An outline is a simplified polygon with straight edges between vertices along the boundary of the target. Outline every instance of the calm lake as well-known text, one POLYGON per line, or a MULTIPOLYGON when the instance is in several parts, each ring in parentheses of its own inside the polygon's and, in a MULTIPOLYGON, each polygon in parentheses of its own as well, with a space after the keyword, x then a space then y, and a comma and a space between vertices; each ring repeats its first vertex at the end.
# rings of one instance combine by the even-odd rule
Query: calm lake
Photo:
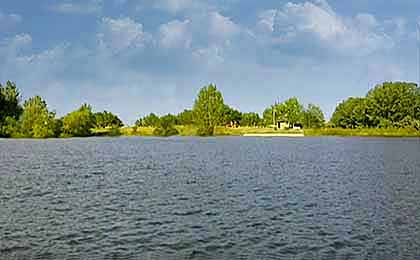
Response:
POLYGON ((0 259, 233 259, 420 259, 420 139, 342 138, 249 138, 237 137, 215 138, 133 138, 100 138, 45 140, 0 140, 0 259))

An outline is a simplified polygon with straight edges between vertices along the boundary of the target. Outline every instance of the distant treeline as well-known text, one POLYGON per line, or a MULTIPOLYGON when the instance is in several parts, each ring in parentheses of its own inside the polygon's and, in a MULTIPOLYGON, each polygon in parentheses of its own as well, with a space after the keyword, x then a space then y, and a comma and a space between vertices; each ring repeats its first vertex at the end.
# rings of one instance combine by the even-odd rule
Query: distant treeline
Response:
MULTIPOLYGON (((200 90, 192 108, 175 115, 171 114, 160 116, 152 113, 137 120, 134 127, 154 127, 154 135, 163 136, 178 135, 177 125, 194 125, 197 129, 197 135, 207 136, 214 134, 215 126, 228 126, 267 127, 275 125, 279 122, 283 122, 292 127, 298 124, 306 128, 395 128, 408 128, 420 130, 420 91, 416 84, 399 82, 393 83, 386 83, 374 87, 364 98, 349 98, 338 105, 330 121, 326 124, 322 110, 318 105, 310 104, 305 108, 295 96, 283 102, 268 106, 261 117, 257 112, 242 112, 224 103, 222 93, 213 85, 206 86, 200 90)), ((8 81, 4 86, 0 84, 0 137, 29 138, 74 137, 90 136, 94 133, 93 129, 110 129, 109 133, 118 135, 123 123, 118 117, 110 112, 93 112, 90 105, 84 104, 79 108, 61 118, 57 118, 55 112, 49 111, 47 104, 41 97, 37 96, 27 99, 21 105, 21 94, 13 82, 8 81)))

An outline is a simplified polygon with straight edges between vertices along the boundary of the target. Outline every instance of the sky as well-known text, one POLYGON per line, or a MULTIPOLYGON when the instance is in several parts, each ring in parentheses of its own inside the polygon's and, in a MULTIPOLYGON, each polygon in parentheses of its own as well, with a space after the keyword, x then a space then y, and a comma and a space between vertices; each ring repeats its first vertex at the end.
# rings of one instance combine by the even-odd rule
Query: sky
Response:
POLYGON ((329 117, 339 102, 351 96, 364 96, 370 88, 385 81, 418 81, 417 50, 418 44, 416 30, 420 15, 420 1, 416 0, 288 0, 92 0, 36 0, 0 0, 0 82, 15 81, 24 98, 40 95, 47 101, 49 108, 61 116, 76 109, 83 103, 90 103, 95 111, 107 110, 116 114, 128 125, 140 117, 152 112, 159 114, 176 113, 192 107, 200 87, 213 83, 222 91, 226 103, 244 112, 261 112, 276 101, 282 101, 290 97, 298 97, 303 104, 317 103, 329 117))

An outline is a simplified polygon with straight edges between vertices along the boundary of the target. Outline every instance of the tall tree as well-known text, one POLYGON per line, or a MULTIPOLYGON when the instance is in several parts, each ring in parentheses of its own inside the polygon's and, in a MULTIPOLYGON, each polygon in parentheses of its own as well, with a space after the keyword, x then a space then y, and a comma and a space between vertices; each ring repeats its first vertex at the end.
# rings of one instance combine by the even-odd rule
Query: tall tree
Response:
POLYGON ((7 80, 5 87, 0 84, 0 136, 9 136, 11 127, 7 127, 8 123, 15 122, 21 115, 23 110, 20 104, 20 94, 15 84, 7 80))
POLYGON ((92 112, 91 105, 83 104, 79 109, 68 114, 63 118, 63 134, 67 136, 73 136, 78 137, 91 136, 91 130, 94 126, 94 115, 92 112))
POLYGON ((55 113, 48 111, 47 105, 45 101, 39 96, 35 96, 25 101, 23 107, 23 111, 22 115, 20 119, 20 132, 23 137, 44 138, 55 137, 57 134, 57 123, 55 119, 55 113))
POLYGON ((303 123, 305 128, 320 128, 324 125, 325 121, 324 115, 320 107, 316 105, 312 104, 309 104, 307 109, 304 112, 304 118, 303 123))
POLYGON ((339 104, 333 114, 331 119, 331 123, 336 127, 347 128, 359 128, 368 126, 369 122, 369 117, 367 111, 367 100, 364 98, 357 98, 351 97, 344 101, 339 104))
POLYGON ((288 122, 292 126, 302 121, 303 111, 303 107, 300 103, 298 99, 294 97, 287 100, 278 106, 277 107, 277 112, 279 116, 279 117, 288 122))
POLYGON ((416 84, 412 83, 396 82, 394 83, 390 82, 386 82, 381 85, 376 86, 374 89, 370 90, 366 97, 367 101, 367 113, 369 116, 369 120, 370 126, 377 127, 381 122, 386 121, 395 126, 399 126, 401 121, 412 121, 416 119, 417 115, 416 107, 419 94, 419 90, 416 84))
POLYGON ((272 123, 276 123, 273 120, 273 114, 274 106, 273 106, 266 108, 263 113, 263 122, 264 126, 269 126, 274 124, 272 123))
POLYGON ((98 112, 94 114, 95 123, 95 127, 98 128, 102 128, 111 127, 116 128, 121 127, 124 125, 122 121, 115 115, 110 112, 106 111, 102 111, 104 112, 98 112))
POLYGON ((193 108, 194 120, 199 127, 198 134, 206 136, 214 134, 214 130, 216 126, 222 123, 224 108, 225 108, 222 94, 216 87, 216 86, 211 84, 211 85, 202 88, 199 92, 193 108))

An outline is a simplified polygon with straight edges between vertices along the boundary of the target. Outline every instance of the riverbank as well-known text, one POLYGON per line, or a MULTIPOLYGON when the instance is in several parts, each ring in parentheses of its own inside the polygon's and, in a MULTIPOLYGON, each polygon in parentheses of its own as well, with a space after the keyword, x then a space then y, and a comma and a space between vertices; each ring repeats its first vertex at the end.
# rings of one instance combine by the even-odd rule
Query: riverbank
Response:
POLYGON ((353 129, 331 128, 322 128, 320 129, 306 129, 304 132, 306 136, 330 136, 353 137, 420 137, 420 131, 416 131, 415 129, 393 128, 389 128, 385 129, 381 128, 369 128, 353 129))
MULTIPOLYGON (((215 136, 277 136, 281 137, 298 136, 300 137, 305 136, 309 137, 324 136, 358 137, 420 137, 420 131, 416 131, 415 129, 401 129, 397 128, 379 129, 372 128, 352 129, 330 128, 295 130, 275 130, 271 128, 247 127, 232 128, 222 127, 216 127, 215 132, 215 136)), ((113 129, 96 129, 93 131, 95 136, 114 136, 118 135, 127 136, 154 136, 153 132, 155 128, 151 127, 127 127, 123 128, 120 128, 118 133, 113 129)), ((196 136, 197 128, 194 126, 176 126, 176 128, 179 132, 179 136, 196 136)))

